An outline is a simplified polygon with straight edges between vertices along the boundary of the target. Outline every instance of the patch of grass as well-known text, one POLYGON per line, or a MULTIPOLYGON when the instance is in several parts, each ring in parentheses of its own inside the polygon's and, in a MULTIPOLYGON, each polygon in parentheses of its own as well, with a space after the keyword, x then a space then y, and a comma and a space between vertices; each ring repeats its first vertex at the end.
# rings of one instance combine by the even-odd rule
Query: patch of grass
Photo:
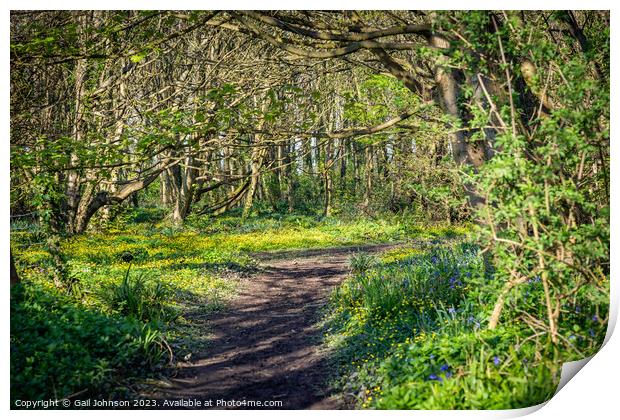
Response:
POLYGON ((349 265, 352 273, 356 274, 360 274, 365 272, 375 266, 379 262, 374 256, 364 252, 361 252, 350 257, 349 261, 349 265))
POLYGON ((172 291, 163 283, 159 281, 156 282, 148 280, 142 272, 132 277, 129 266, 126 273, 120 284, 114 284, 103 290, 102 297, 106 304, 113 310, 124 316, 129 317, 146 322, 171 322, 179 315, 166 303, 170 298, 172 291))

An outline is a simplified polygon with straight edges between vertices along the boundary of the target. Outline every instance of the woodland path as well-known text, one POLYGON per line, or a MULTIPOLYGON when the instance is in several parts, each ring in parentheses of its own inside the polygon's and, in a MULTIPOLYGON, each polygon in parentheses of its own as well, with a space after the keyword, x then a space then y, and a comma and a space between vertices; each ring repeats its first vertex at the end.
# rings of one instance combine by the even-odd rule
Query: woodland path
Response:
MULTIPOLYGON (((159 399, 187 399, 215 400, 282 401, 281 409, 333 409, 344 408, 340 402, 331 397, 327 382, 329 369, 327 355, 320 342, 321 334, 316 324, 331 290, 345 278, 349 271, 348 260, 351 255, 360 251, 375 253, 394 247, 395 243, 341 248, 255 254, 264 269, 258 274, 244 281, 239 294, 224 311, 211 313, 206 320, 212 335, 208 350, 190 362, 178 364, 175 377, 167 379, 167 387, 158 389, 155 396, 159 399)), ((242 406, 237 408, 259 408, 242 406)))

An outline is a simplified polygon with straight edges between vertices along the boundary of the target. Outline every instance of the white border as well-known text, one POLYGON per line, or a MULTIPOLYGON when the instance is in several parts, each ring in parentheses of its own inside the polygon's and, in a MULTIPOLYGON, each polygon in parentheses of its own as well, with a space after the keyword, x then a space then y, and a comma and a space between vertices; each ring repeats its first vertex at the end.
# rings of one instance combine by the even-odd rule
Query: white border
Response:
MULTIPOLYGON (((480 9, 596 9, 611 10, 612 32, 612 71, 611 114, 615 115, 617 98, 620 93, 615 78, 618 53, 616 31, 618 20, 611 1, 601 1, 549 0, 544 2, 528 0, 514 1, 496 1, 472 0, 465 2, 441 0, 416 2, 410 1, 329 1, 323 0, 307 1, 271 1, 229 0, 225 2, 186 0, 164 1, 160 0, 108 1, 89 1, 65 0, 61 1, 9 0, 2 3, 3 15, 1 26, 3 58, 1 62, 3 79, 0 105, 2 112, 1 124, 4 141, 0 158, 5 169, 0 173, 0 190, 3 196, 0 206, 0 213, 4 222, 0 229, 2 237, 1 246, 0 270, 8 274, 9 234, 9 167, 10 163, 9 142, 9 12, 13 8, 19 10, 34 9, 222 9, 371 9, 375 10, 398 9, 449 9, 457 10, 480 9)), ((162 419, 178 415, 189 418, 221 417, 226 416, 264 419, 287 418, 292 414, 297 418, 351 416, 361 419, 381 417, 414 419, 441 418, 473 418, 478 419, 515 417, 531 413, 530 418, 536 419, 611 418, 618 408, 618 386, 617 381, 620 371, 620 363, 617 356, 620 352, 620 339, 608 333, 608 342, 578 374, 577 379, 569 381, 565 387, 545 405, 529 409, 498 411, 389 411, 321 412, 299 411, 293 413, 282 411, 187 412, 172 414, 165 411, 141 412, 136 414, 162 419)), ((8 279, 2 289, 2 311, 4 343, 2 347, 2 406, 6 411, 10 406, 9 383, 9 330, 8 279)), ((74 411, 53 412, 13 411, 8 414, 13 418, 39 417, 43 415, 53 418, 82 418, 85 413, 74 411)), ((618 268, 612 263, 610 333, 616 323, 620 296, 617 277, 618 268)), ((619 177, 617 165, 611 164, 612 233, 618 219, 618 186, 615 180, 619 177)), ((620 256, 617 246, 617 236, 611 235, 611 261, 617 261, 620 256)), ((611 158, 614 163, 619 160, 617 139, 611 139, 611 158)), ((86 415, 103 418, 109 416, 109 412, 91 411, 86 415)), ((124 411, 113 413, 115 417, 135 417, 136 413, 124 411)))

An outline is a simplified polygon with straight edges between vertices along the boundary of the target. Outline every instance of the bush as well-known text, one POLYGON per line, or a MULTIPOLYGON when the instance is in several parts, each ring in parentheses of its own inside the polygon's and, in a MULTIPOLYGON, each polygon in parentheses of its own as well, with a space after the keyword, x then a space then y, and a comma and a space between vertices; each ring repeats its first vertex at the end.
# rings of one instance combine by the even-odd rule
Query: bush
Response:
POLYGON ((70 297, 55 290, 32 284, 20 284, 11 289, 11 400, 21 399, 36 400, 65 398, 79 392, 83 395, 109 395, 114 392, 115 385, 119 384, 121 374, 127 379, 127 373, 132 372, 136 375, 159 362, 162 355, 160 335, 145 328, 138 322, 115 315, 109 315, 86 308, 74 302, 70 297))

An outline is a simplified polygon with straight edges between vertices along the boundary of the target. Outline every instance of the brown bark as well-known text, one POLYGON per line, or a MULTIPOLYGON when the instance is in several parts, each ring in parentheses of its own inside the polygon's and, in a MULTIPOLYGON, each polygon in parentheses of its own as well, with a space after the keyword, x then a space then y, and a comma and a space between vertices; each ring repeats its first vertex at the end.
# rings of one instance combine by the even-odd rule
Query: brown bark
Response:
MULTIPOLYGON (((83 141, 83 127, 84 123, 82 117, 82 109, 83 107, 82 100, 86 78, 86 60, 76 60, 75 73, 75 92, 73 126, 73 136, 76 143, 83 141)), ((67 172, 66 198, 67 200, 67 217, 70 227, 76 218, 80 197, 80 176, 78 170, 74 169, 67 172)), ((73 152, 70 157, 70 162, 71 166, 79 166, 79 157, 73 152)))

